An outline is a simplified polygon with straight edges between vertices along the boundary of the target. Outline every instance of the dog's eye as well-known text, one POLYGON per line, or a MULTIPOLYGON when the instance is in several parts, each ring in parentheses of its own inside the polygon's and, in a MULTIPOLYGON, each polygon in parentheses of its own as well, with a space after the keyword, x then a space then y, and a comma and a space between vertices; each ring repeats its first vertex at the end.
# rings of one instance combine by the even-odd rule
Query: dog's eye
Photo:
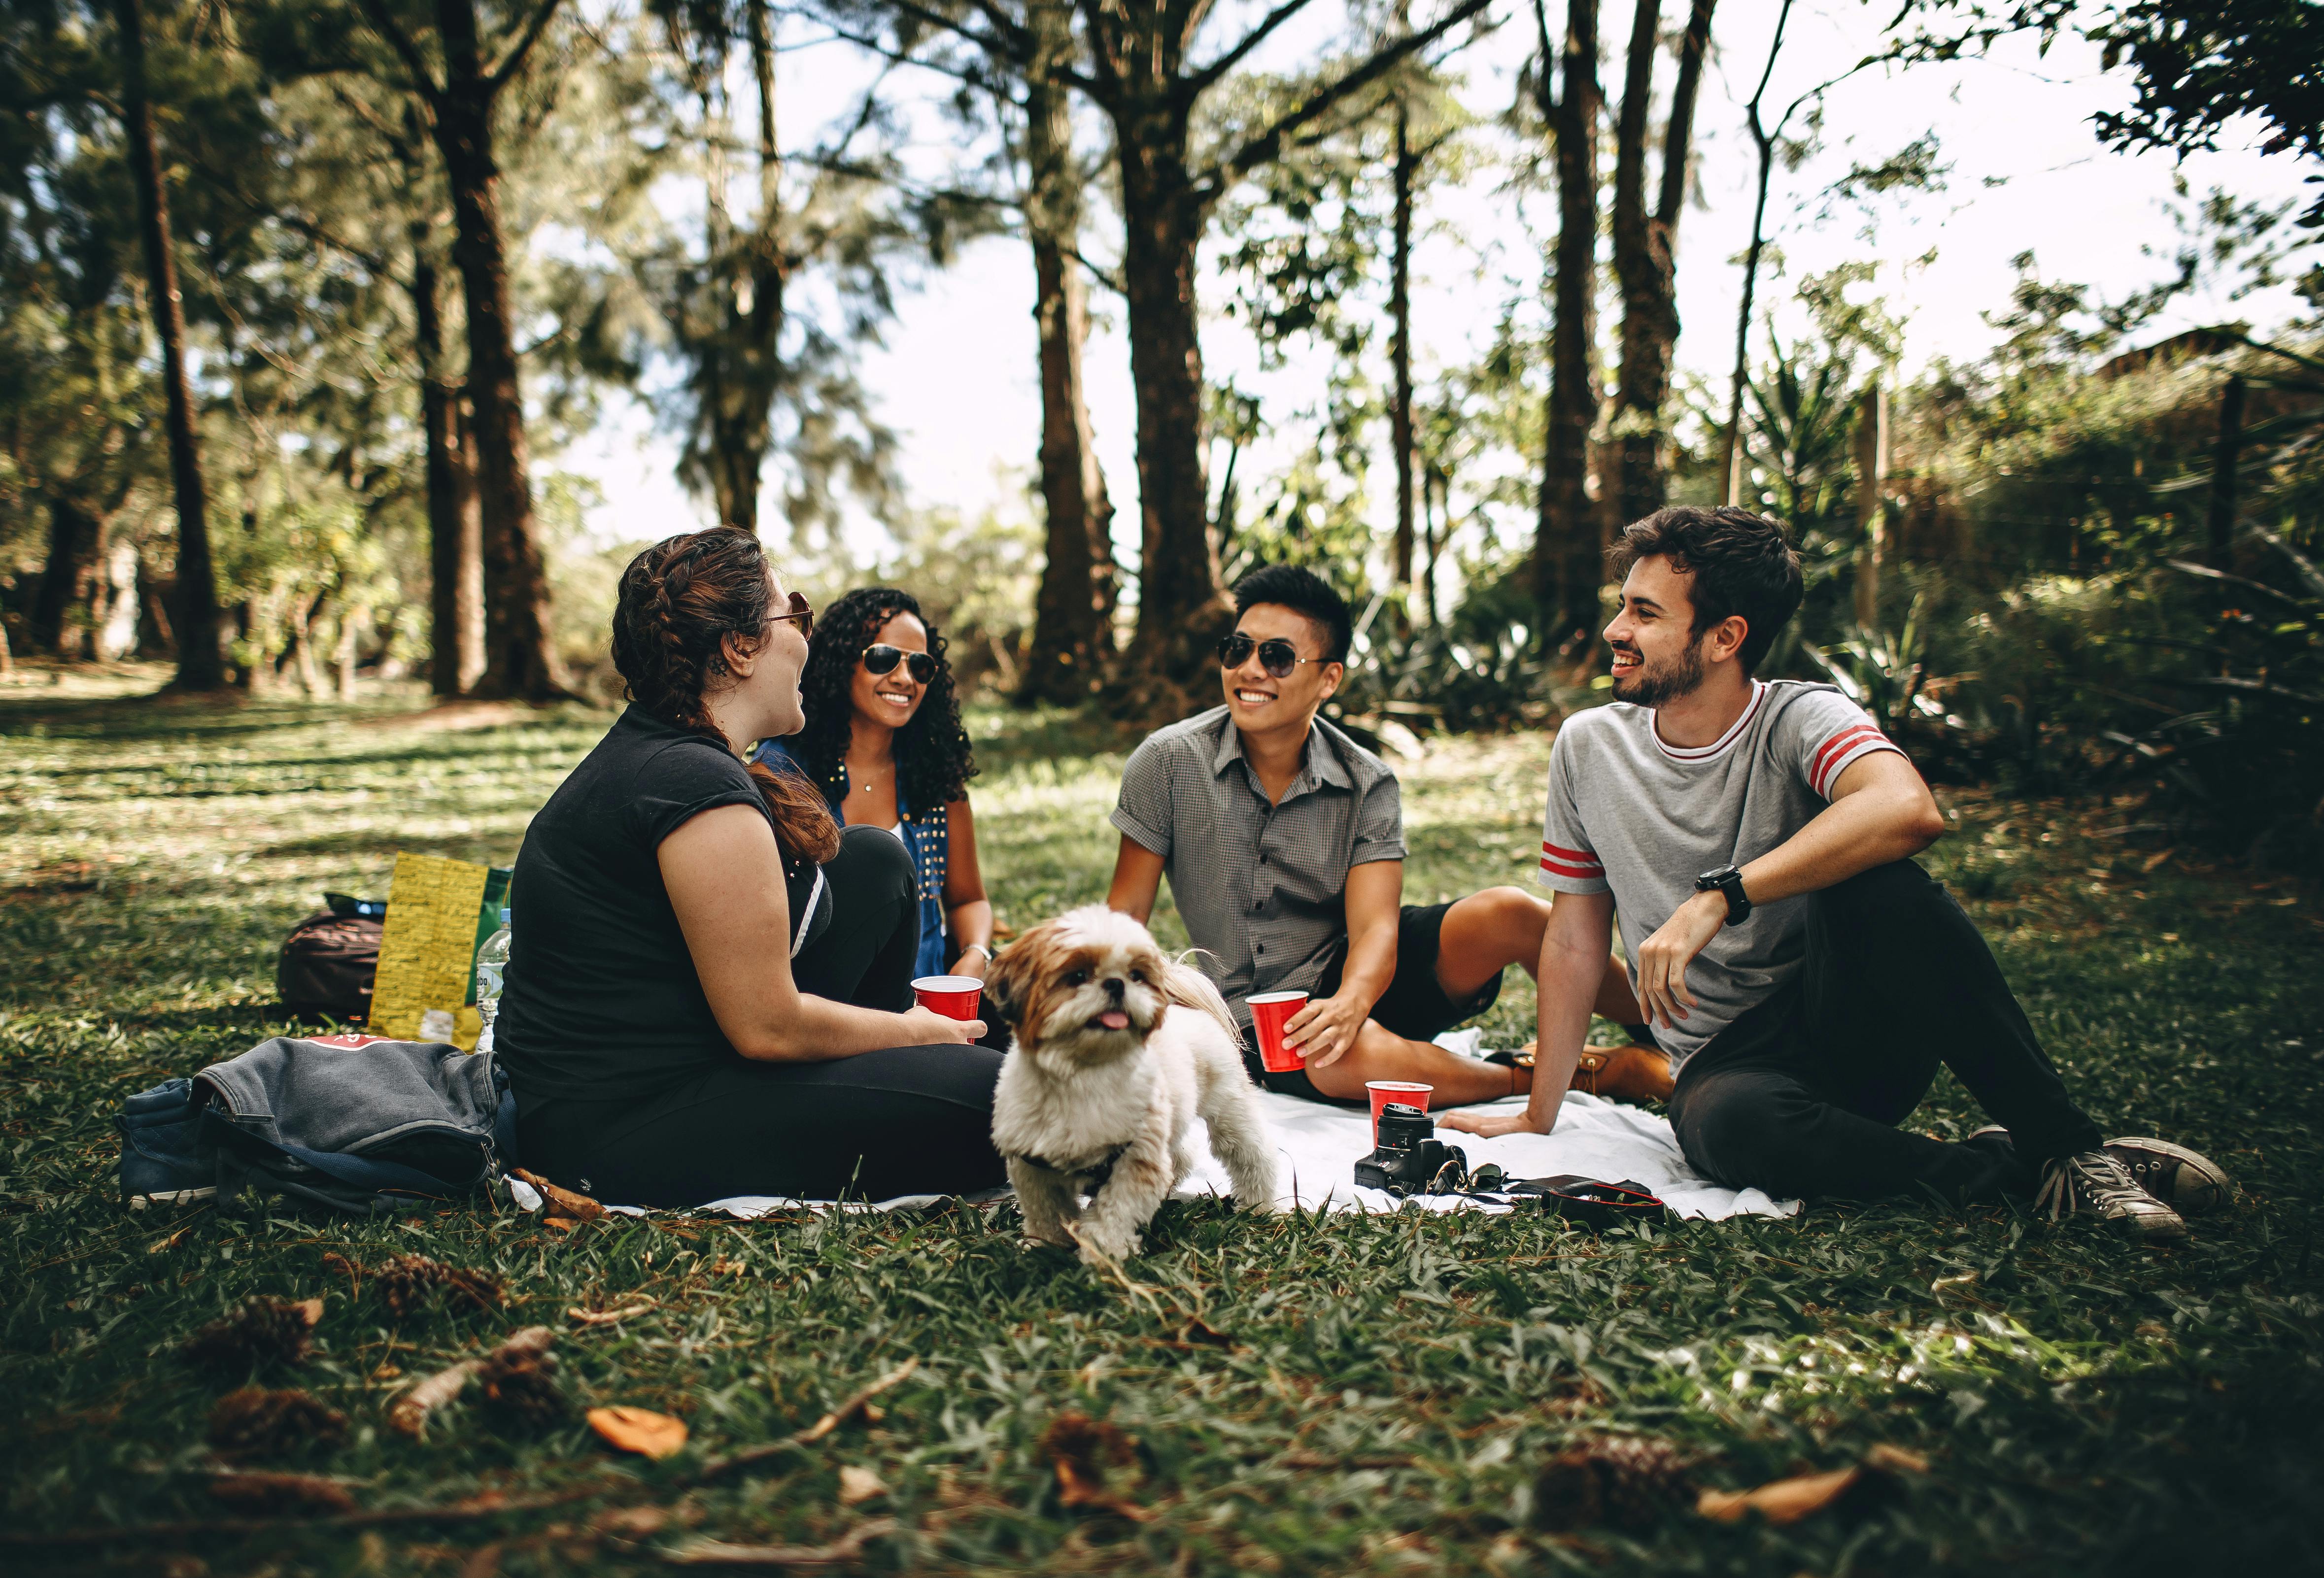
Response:
POLYGON ((1130 979, 1134 982, 1142 986, 1148 984, 1146 974, 1142 970, 1133 969, 1130 973, 1130 979))
POLYGON ((1064 978, 1066 985, 1076 986, 1087 983, 1091 978, 1091 973, 1087 968, 1076 968, 1067 972, 1064 978))

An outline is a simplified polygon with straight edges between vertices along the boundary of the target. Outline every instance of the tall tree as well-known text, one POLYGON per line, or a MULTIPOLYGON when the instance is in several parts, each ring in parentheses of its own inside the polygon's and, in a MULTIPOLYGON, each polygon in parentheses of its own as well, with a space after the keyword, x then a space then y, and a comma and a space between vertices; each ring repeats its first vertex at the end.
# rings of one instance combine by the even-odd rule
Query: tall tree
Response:
POLYGON ((1139 621, 1129 656, 1140 679, 1172 683, 1194 676, 1226 616, 1203 459, 1203 377, 1195 263, 1204 229, 1222 193, 1253 170, 1279 156, 1288 138, 1485 8, 1489 0, 1462 0, 1432 25, 1386 42, 1347 69, 1329 76, 1271 124, 1212 161, 1198 161, 1193 147, 1193 117, 1204 98, 1309 2, 1283 0, 1231 47, 1200 65, 1191 58, 1197 34, 1211 14, 1211 0, 1079 0, 1092 67, 1079 83, 1113 124, 1125 230, 1124 280, 1137 412, 1141 522, 1139 621))
POLYGON ((1597 0, 1569 0, 1554 96, 1550 33, 1540 0, 1534 0, 1541 53, 1536 92, 1554 139, 1560 222, 1554 252, 1551 386, 1547 408, 1534 572, 1540 639, 1546 653, 1595 629, 1601 573, 1600 522, 1587 492, 1591 436, 1600 407, 1595 345, 1596 254, 1599 223, 1599 138, 1602 103, 1597 73, 1599 51, 1597 0))
POLYGON ((208 518, 208 502, 186 367, 184 310, 179 289, 167 194, 163 184, 149 93, 146 43, 141 0, 115 0, 123 70, 122 116, 147 270, 149 307, 162 352, 165 414, 178 529, 175 622, 179 651, 176 687, 194 691, 216 690, 226 683, 208 518))
POLYGON ((1680 327, 1675 301, 1675 257, 1678 226, 1685 198, 1694 112, 1717 0, 1692 0, 1665 121, 1657 198, 1651 210, 1646 206, 1646 156, 1655 59, 1659 50, 1660 0, 1637 0, 1618 123, 1612 220, 1613 264, 1623 304, 1619 367, 1612 426, 1617 443, 1618 481, 1603 489, 1620 522, 1639 519, 1663 506, 1666 491, 1665 407, 1668 399, 1674 349, 1680 327))
POLYGON ((401 60, 409 88, 421 99, 449 187, 456 227, 453 257, 462 277, 468 361, 466 391, 475 423, 487 607, 486 665, 475 689, 483 694, 547 701, 570 693, 550 638, 547 573, 534 520, 519 363, 511 315, 508 252, 502 225, 494 111, 558 9, 560 0, 530 0, 491 64, 475 0, 433 0, 434 37, 443 62, 440 78, 420 46, 421 34, 397 19, 385 0, 360 0, 364 15, 401 60))
POLYGON ((1078 50, 1073 35, 1072 0, 1028 0, 1024 15, 1024 218, 1034 262, 1042 417, 1039 472, 1047 526, 1046 557, 1036 603, 1036 624, 1020 693, 1028 700, 1083 700, 1115 647, 1112 621, 1120 582, 1110 532, 1114 511, 1097 456, 1087 404, 1083 360, 1088 328, 1087 279, 1079 256, 1084 221, 1084 174, 1073 135, 1072 101, 1066 79, 1078 50))

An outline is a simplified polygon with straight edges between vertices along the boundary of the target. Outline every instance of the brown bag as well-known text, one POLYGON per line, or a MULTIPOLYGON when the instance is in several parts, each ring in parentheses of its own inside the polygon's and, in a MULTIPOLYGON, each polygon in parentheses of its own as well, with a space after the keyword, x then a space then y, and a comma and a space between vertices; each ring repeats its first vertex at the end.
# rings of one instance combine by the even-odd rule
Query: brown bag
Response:
POLYGON ((278 990, 284 1007, 293 1014, 318 1015, 343 1022, 364 1023, 368 1019, 383 930, 383 919, 322 912, 303 920, 286 939, 278 959, 278 990))

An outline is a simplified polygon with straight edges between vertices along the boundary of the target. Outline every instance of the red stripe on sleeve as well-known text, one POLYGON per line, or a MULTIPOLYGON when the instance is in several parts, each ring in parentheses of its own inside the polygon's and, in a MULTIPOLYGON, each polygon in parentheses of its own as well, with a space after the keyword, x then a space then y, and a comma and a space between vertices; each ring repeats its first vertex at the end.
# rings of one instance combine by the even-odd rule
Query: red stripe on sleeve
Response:
POLYGON ((1904 754, 1878 729, 1866 729, 1835 739, 1820 756, 1811 784, 1816 794, 1827 796, 1830 785, 1846 763, 1868 751, 1889 750, 1904 754))
POLYGON ((1591 851, 1567 849, 1545 840, 1542 847, 1545 855, 1574 864, 1596 867, 1602 867, 1602 863, 1591 851))
POLYGON ((1566 866, 1545 857, 1541 862, 1541 869, 1553 875, 1577 880, 1602 880, 1605 876, 1601 867, 1586 868, 1566 866))
POLYGON ((1826 741, 1814 754, 1811 761, 1810 775, 1812 780, 1821 775, 1827 763, 1838 753, 1843 752, 1867 738, 1885 738, 1877 729, 1868 724, 1860 724, 1843 730, 1826 741))

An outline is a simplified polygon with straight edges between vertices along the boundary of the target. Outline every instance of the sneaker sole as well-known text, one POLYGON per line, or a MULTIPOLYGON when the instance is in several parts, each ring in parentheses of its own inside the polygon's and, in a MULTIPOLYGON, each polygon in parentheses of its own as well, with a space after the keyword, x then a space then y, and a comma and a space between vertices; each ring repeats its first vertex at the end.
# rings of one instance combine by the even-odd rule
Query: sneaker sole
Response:
POLYGON ((2124 1136, 2105 1141, 2104 1149, 2116 1156, 2150 1193, 2183 1216, 2198 1216, 2213 1211, 2231 1201, 2236 1192, 2232 1179, 2207 1158, 2190 1149, 2147 1136, 2124 1136), (2156 1166, 2158 1159, 2177 1162, 2176 1168, 2156 1166))

